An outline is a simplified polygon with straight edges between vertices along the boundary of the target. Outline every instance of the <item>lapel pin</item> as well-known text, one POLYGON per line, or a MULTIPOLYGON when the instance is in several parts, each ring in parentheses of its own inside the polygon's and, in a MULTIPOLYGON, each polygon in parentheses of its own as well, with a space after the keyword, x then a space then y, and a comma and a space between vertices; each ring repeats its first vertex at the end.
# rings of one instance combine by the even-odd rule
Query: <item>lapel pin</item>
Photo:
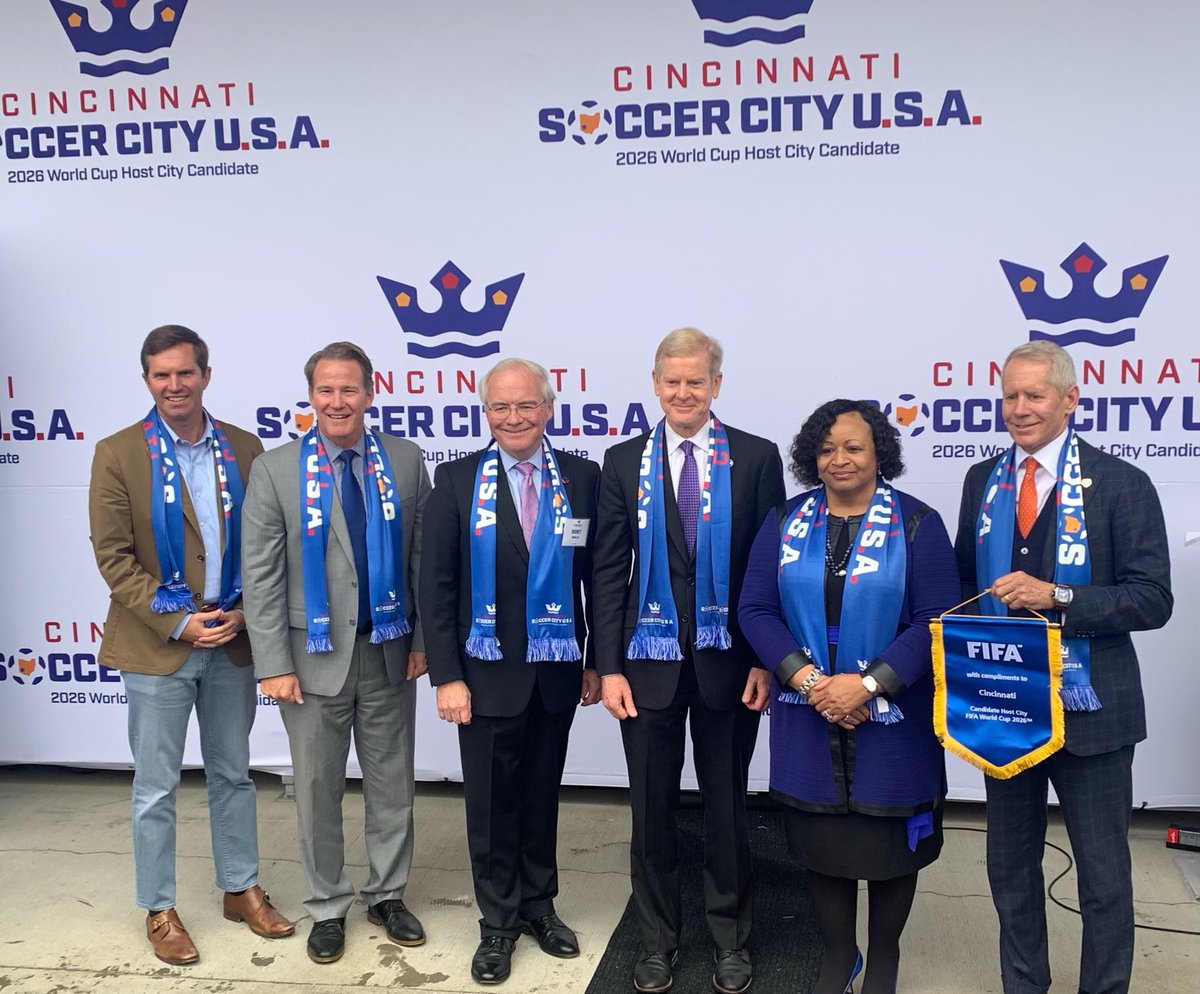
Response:
POLYGON ((1084 478, 1082 481, 1082 486, 1085 488, 1089 488, 1093 482, 1091 478, 1084 478))

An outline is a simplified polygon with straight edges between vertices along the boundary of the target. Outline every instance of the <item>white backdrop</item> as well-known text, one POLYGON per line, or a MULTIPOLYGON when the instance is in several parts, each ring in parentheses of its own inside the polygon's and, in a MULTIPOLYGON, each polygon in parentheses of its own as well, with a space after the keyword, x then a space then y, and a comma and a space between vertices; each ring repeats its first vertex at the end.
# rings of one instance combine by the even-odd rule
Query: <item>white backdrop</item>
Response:
MULTIPOLYGON (((909 471, 900 484, 940 509, 952 533, 966 466, 1004 444, 994 364, 1032 333, 1070 334, 1085 400, 1076 423, 1086 437, 1134 460, 1156 479, 1167 515, 1177 612, 1167 629, 1138 636, 1152 733, 1135 758, 1135 800, 1154 806, 1200 806, 1194 679, 1200 538, 1200 354, 1197 350, 1198 134, 1187 123, 1199 82, 1194 47, 1200 13, 1190 0, 1049 5, 1031 0, 994 4, 797 1, 790 19, 702 20, 689 0, 527 3, 142 0, 126 26, 101 4, 8 0, 0 17, 0 545, 6 584, 0 607, 0 762, 128 763, 120 679, 94 664, 107 598, 87 545, 86 488, 93 443, 146 412, 136 350, 149 328, 172 321, 196 328, 213 348, 209 409, 277 445, 305 418, 302 361, 327 340, 350 337, 368 349, 381 373, 373 424, 416 439, 432 465, 480 445, 473 381, 500 355, 530 355, 561 376, 555 442, 600 457, 607 444, 640 431, 656 414, 648 376, 654 344, 669 328, 692 323, 722 338, 728 352, 719 415, 784 446, 812 407, 839 394, 876 399, 902 427, 909 471), (449 259, 460 274, 457 286, 430 287, 449 259), (1001 259, 1038 271, 1008 281, 1001 259)), ((578 715, 567 767, 570 783, 625 783, 617 725, 595 707, 578 715)), ((436 722, 427 685, 420 706, 417 765, 422 778, 459 776, 454 729, 436 722)), ((275 711, 264 703, 253 737, 257 767, 286 768, 287 744, 275 711)), ((952 796, 982 797, 980 776, 953 760, 952 796)), ((753 776, 766 786, 766 723, 753 776)))

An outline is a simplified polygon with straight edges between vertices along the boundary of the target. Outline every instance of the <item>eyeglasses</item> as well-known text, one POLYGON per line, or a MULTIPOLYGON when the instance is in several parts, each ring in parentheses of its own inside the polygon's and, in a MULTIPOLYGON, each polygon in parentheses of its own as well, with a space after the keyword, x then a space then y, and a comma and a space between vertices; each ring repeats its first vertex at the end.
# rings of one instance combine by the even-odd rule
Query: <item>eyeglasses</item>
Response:
POLYGON ((522 418, 529 418, 545 404, 543 402, 528 402, 512 403, 492 403, 485 406, 488 413, 500 417, 507 417, 514 411, 522 418))

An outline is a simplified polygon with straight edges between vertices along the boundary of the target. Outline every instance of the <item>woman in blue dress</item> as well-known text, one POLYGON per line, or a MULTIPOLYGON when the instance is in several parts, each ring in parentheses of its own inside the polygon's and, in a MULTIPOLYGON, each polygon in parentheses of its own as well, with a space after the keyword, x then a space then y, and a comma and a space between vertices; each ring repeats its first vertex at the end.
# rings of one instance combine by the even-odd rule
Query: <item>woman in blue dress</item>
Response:
POLYGON ((773 671, 771 718, 771 794, 783 807, 789 847, 807 873, 824 951, 815 994, 848 992, 865 964, 855 938, 859 880, 867 880, 869 910, 863 994, 892 994, 897 985, 900 937, 915 895, 918 871, 939 857, 942 843, 941 815, 945 789, 944 757, 932 725, 933 684, 928 622, 959 601, 959 579, 952 545, 938 513, 890 483, 904 471, 898 432, 878 409, 862 401, 834 400, 819 407, 806 421, 791 446, 792 472, 809 489, 767 516, 753 546, 739 604, 740 626, 765 666, 773 671))

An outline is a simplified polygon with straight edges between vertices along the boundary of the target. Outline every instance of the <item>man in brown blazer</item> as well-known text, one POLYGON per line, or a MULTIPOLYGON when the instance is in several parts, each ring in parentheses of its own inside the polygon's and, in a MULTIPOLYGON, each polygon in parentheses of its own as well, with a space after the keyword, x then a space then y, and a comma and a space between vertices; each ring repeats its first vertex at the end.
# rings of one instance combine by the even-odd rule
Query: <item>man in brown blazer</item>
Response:
POLYGON ((249 774, 249 735, 256 709, 255 680, 241 606, 240 541, 241 502, 252 461, 263 451, 256 436, 209 417, 201 402, 211 376, 206 343, 191 329, 171 325, 152 330, 141 348, 142 375, 155 403, 144 419, 97 443, 88 498, 91 535, 98 567, 112 594, 98 661, 122 672, 128 704, 128 732, 135 765, 132 818, 137 904, 147 909, 147 934, 158 959, 176 966, 196 962, 200 956, 175 909, 175 802, 189 717, 196 710, 208 787, 211 831, 217 884, 224 892, 224 916, 269 939, 292 934, 295 926, 271 905, 258 883, 255 785, 249 774))

